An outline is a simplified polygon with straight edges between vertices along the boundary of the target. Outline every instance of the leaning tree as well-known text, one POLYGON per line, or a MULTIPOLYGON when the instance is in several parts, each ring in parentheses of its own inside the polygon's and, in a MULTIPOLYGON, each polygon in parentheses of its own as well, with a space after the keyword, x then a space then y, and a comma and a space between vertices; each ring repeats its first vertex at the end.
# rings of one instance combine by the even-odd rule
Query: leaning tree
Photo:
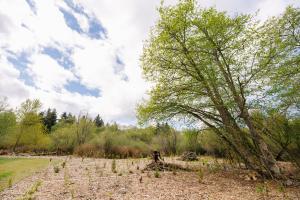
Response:
MULTIPOLYGON (((295 30, 287 30, 285 24, 289 21, 284 19, 286 15, 271 19, 263 23, 255 20, 253 16, 241 14, 231 16, 224 12, 220 12, 213 8, 200 9, 194 0, 181 0, 176 6, 163 6, 159 8, 160 18, 151 32, 150 39, 145 42, 143 54, 141 59, 143 72, 146 79, 154 85, 149 93, 150 99, 140 104, 138 108, 138 117, 141 122, 174 118, 179 119, 183 118, 201 122, 218 134, 248 167, 268 176, 281 176, 280 171, 275 159, 263 138, 261 132, 252 118, 252 112, 256 109, 264 110, 270 105, 279 105, 277 97, 283 94, 290 92, 297 97, 295 88, 299 79, 299 42, 299 20, 288 27, 295 30), (283 74, 289 75, 293 76, 294 80, 287 79, 284 83, 288 87, 279 87, 276 81, 283 78, 283 74)), ((292 12, 299 16, 299 9, 289 8, 286 12, 292 12)))

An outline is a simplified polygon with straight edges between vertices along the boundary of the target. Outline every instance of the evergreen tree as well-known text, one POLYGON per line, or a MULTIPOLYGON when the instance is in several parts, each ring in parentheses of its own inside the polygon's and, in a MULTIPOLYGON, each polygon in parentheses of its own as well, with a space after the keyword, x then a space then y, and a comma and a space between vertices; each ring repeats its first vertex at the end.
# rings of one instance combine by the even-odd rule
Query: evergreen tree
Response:
POLYGON ((75 121, 75 116, 74 116, 70 113, 67 114, 67 112, 63 112, 61 115, 60 120, 60 122, 68 123, 69 124, 73 124, 75 121))
POLYGON ((74 116, 70 113, 69 112, 66 120, 66 123, 73 124, 75 121, 76 117, 74 116))
POLYGON ((104 126, 104 121, 103 120, 99 115, 99 113, 94 120, 94 122, 97 127, 101 127, 104 126))
POLYGON ((51 128, 56 124, 57 120, 57 116, 56 109, 51 110, 50 107, 45 114, 45 112, 41 112, 40 115, 42 119, 44 126, 46 129, 49 134, 51 132, 51 128))
POLYGON ((65 112, 64 111, 61 115, 61 119, 59 120, 63 120, 61 121, 66 120, 67 120, 67 113, 65 112))

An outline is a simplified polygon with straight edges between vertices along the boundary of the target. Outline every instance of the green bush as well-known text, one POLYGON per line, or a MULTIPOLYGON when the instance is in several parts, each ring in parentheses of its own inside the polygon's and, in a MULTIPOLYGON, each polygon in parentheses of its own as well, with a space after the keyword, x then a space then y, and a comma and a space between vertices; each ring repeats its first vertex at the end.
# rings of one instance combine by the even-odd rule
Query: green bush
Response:
POLYGON ((98 151, 102 153, 100 154, 107 158, 117 158, 140 157, 145 157, 149 155, 150 151, 150 146, 144 142, 138 139, 133 139, 130 134, 129 135, 127 131, 119 131, 110 132, 110 129, 103 131, 90 141, 90 143, 96 146, 98 150, 98 151))
POLYGON ((214 132, 209 130, 204 130, 206 131, 202 131, 199 136, 199 141, 201 146, 208 155, 211 155, 219 157, 225 157, 226 155, 227 147, 218 136, 214 132))
POLYGON ((199 135, 200 133, 197 129, 191 130, 188 129, 183 131, 183 150, 186 151, 196 152, 198 154, 204 154, 206 152, 201 145, 199 139, 199 135))
POLYGON ((55 151, 59 154, 68 154, 73 153, 74 149, 76 145, 76 140, 75 129, 73 125, 66 125, 66 127, 60 128, 56 130, 51 134, 52 144, 52 149, 55 151))

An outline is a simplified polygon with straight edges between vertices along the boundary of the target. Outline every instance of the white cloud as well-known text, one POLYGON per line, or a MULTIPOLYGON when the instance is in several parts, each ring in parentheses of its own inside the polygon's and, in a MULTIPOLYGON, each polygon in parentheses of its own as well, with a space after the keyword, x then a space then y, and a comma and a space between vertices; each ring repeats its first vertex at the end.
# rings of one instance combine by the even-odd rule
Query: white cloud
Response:
MULTIPOLYGON (((20 72, 13 67, 4 57, 5 56, 1 56, 0 59, 0 96, 6 96, 10 97, 9 102, 10 100, 10 104, 14 107, 19 104, 22 100, 23 98, 27 98, 31 96, 30 95, 29 89, 23 82, 18 79, 20 72)), ((4 53, 0 51, 1 55, 4 55, 4 53)))
POLYGON ((28 66, 28 71, 29 73, 32 77, 37 88, 48 91, 54 90, 55 91, 60 91, 68 81, 76 80, 76 79, 72 72, 68 70, 65 69, 61 66, 53 59, 47 55, 43 54, 36 54, 32 56, 30 60, 31 62, 28 66))
MULTIPOLYGON (((15 0, 7 1, 2 0, 0 4, 0 54, 0 95, 8 96, 11 103, 15 106, 27 98, 38 98, 43 102, 45 107, 55 107, 59 112, 68 111, 77 113, 81 110, 86 110, 92 115, 99 113, 108 121, 128 122, 133 123, 135 119, 135 105, 143 98, 149 85, 143 80, 141 70, 139 66, 139 59, 142 52, 143 42, 148 37, 150 29, 155 23, 158 17, 156 9, 160 4, 160 0, 143 1, 139 0, 100 0, 87 0, 83 1, 75 0, 76 3, 82 5, 86 13, 99 19, 108 33, 108 38, 103 40, 90 39, 87 35, 80 34, 66 25, 64 16, 58 9, 62 7, 75 16, 82 30, 86 32, 89 28, 88 19, 84 16, 74 12, 62 1, 36 1, 36 13, 32 11, 26 1, 19 1, 15 0), (32 77, 36 87, 28 86, 20 79, 20 72, 6 60, 7 50, 15 53, 28 52, 30 56, 27 71, 32 77), (41 53, 41 49, 46 46, 54 47, 67 54, 67 49, 73 49, 68 58, 74 63, 74 68, 66 69, 47 55, 41 53), (72 80, 77 80, 90 89, 97 88, 101 90, 101 97, 95 97, 67 91, 63 86, 72 80), (116 63, 116 56, 120 57, 124 64, 124 72, 128 77, 128 81, 123 81, 121 74, 115 74, 113 67, 116 63)), ((242 12, 253 13, 260 8, 259 18, 264 19, 269 16, 278 14, 283 11, 286 5, 291 4, 300 5, 299 1, 293 0, 256 0, 252 1, 236 0, 227 1, 219 0, 201 0, 199 4, 204 7, 213 6, 220 10, 225 10, 231 13, 242 12)), ((167 4, 174 4, 177 0, 166 0, 167 4)))

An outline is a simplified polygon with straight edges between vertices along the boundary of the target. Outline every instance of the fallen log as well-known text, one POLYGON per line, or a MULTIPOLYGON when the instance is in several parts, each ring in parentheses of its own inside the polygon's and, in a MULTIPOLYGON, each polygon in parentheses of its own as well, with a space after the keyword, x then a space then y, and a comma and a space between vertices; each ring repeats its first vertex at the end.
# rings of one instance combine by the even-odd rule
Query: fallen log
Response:
POLYGON ((195 152, 184 152, 180 158, 180 160, 185 161, 197 161, 198 160, 197 155, 195 152))
POLYGON ((170 171, 179 170, 186 171, 190 171, 190 169, 183 167, 180 165, 171 163, 161 162, 163 161, 155 162, 153 161, 144 168, 145 171, 170 171))

